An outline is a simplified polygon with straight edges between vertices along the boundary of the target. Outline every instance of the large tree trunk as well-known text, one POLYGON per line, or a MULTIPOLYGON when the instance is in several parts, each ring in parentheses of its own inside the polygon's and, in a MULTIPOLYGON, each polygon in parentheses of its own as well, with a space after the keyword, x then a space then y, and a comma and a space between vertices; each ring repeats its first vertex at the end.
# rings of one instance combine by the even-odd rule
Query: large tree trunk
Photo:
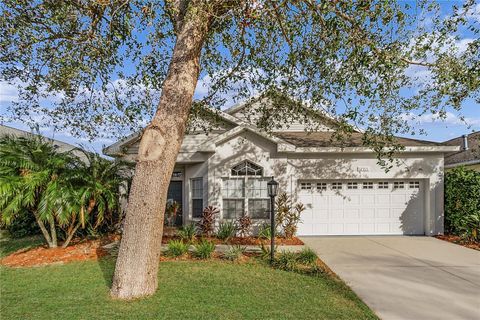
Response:
POLYGON ((112 297, 124 299, 130 299, 150 295, 154 293, 158 286, 157 275, 159 263, 167 191, 177 156, 185 134, 186 124, 199 74, 199 59, 208 26, 208 18, 198 11, 187 18, 177 33, 177 38, 167 76, 163 85, 161 98, 156 114, 145 130, 141 139, 135 173, 130 192, 123 234, 117 259, 111 292, 112 297))

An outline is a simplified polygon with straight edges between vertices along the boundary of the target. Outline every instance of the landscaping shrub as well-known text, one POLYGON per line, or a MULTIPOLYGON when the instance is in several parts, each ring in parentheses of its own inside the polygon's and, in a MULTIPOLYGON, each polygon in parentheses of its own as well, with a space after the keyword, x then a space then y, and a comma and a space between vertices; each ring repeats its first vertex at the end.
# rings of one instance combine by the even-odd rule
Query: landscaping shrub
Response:
POLYGON ((171 257, 177 257, 185 255, 188 251, 189 245, 180 240, 170 240, 167 245, 168 249, 167 248, 166 254, 171 257))
POLYGON ((445 173, 445 231, 448 233, 461 236, 468 241, 480 241, 480 173, 463 167, 459 167, 445 173))
POLYGON ((276 229, 280 231, 286 238, 291 239, 296 233, 298 224, 301 220, 301 214, 305 209, 304 205, 300 203, 293 204, 292 200, 288 196, 286 193, 282 193, 277 197, 276 204, 276 208, 277 208, 275 217, 276 229))
POLYGON ((318 257, 317 256, 315 252, 311 249, 309 248, 305 248, 298 252, 298 262, 305 265, 315 265, 316 262, 318 257))
POLYGON ((193 243, 195 239, 197 230, 197 228, 194 223, 192 223, 182 227, 178 232, 179 237, 185 242, 189 243, 193 243))
POLYGON ((215 224, 216 217, 219 213, 220 212, 218 208, 211 206, 209 206, 203 209, 202 217, 198 225, 203 235, 208 237, 209 236, 213 233, 215 224))
POLYGON ((7 230, 9 234, 12 238, 20 238, 40 234, 40 230, 33 214, 26 210, 21 210, 17 215, 15 219, 14 219, 8 224, 2 224, 1 227, 7 230))
POLYGON ((210 259, 215 249, 215 245, 213 242, 203 239, 195 246, 194 256, 201 259, 210 259))
POLYGON ((251 232, 252 225, 252 221, 250 217, 246 214, 243 215, 243 216, 237 219, 236 223, 238 232, 241 237, 245 237, 249 235, 251 232))
MULTIPOLYGON (((270 259, 270 254, 271 250, 270 245, 264 245, 263 242, 260 246, 260 251, 261 249, 260 256, 261 258, 265 260, 270 259)), ((276 252, 277 248, 277 246, 275 246, 274 249, 274 253, 276 252)))
POLYGON ((220 222, 219 227, 217 233, 217 237, 222 240, 225 241, 229 239, 234 236, 236 231, 236 227, 234 223, 230 221, 220 222))
POLYGON ((234 246, 229 246, 227 250, 224 252, 223 257, 228 260, 232 261, 236 261, 240 259, 243 255, 246 250, 246 247, 240 245, 236 245, 234 246))
POLYGON ((312 274, 316 273, 320 271, 320 269, 317 265, 317 256, 314 251, 308 248, 304 248, 302 251, 296 252, 287 251, 283 251, 276 253, 273 266, 276 268, 287 271, 292 271, 301 273, 312 274))
POLYGON ((298 257, 298 253, 287 251, 281 251, 275 255, 274 263, 274 267, 284 270, 289 271, 294 271, 298 270, 298 263, 299 265, 298 257))
POLYGON ((261 225, 259 229, 258 236, 260 238, 266 239, 270 239, 271 237, 271 226, 267 223, 265 223, 261 225))
POLYGON ((181 212, 181 204, 175 201, 172 201, 167 203, 165 211, 165 217, 164 221, 167 226, 171 227, 175 226, 175 224, 177 217, 181 212))

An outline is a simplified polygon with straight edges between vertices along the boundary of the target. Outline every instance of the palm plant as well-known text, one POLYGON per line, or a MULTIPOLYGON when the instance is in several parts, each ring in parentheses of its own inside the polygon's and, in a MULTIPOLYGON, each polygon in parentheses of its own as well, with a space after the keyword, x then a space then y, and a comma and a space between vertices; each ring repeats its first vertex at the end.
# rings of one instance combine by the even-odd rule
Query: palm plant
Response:
POLYGON ((34 215, 37 223, 49 247, 57 247, 57 241, 56 222, 64 223, 69 220, 73 207, 65 204, 72 198, 71 189, 65 187, 63 176, 70 168, 72 157, 70 153, 58 153, 53 144, 39 136, 32 135, 27 137, 21 137, 5 136, 0 139, 0 211, 2 221, 7 224, 20 212, 26 209, 34 215))
POLYGON ((0 138, 0 208, 1 218, 4 223, 8 224, 23 210, 27 210, 32 213, 49 247, 57 247, 57 228, 62 228, 65 233, 65 240, 62 247, 67 246, 79 228, 84 228, 86 224, 93 224, 94 230, 107 218, 112 223, 114 213, 118 210, 120 195, 120 187, 126 180, 121 174, 124 164, 119 162, 112 162, 96 154, 84 152, 86 161, 82 161, 70 152, 64 153, 58 153, 52 143, 39 136, 33 135, 26 137, 18 137, 6 136, 0 138))
POLYGON ((86 224, 94 230, 107 219, 109 225, 115 225, 118 221, 121 217, 114 214, 119 212, 119 200, 121 196, 126 196, 126 194, 120 194, 120 188, 128 181, 121 173, 127 168, 127 164, 120 161, 110 161, 102 157, 95 153, 89 153, 79 149, 79 151, 84 153, 86 161, 82 161, 76 159, 74 168, 70 174, 66 178, 71 186, 75 186, 75 195, 76 199, 73 201, 77 204, 78 216, 73 214, 72 219, 75 223, 68 226, 66 242, 69 242, 71 238, 80 226, 84 229, 86 224))

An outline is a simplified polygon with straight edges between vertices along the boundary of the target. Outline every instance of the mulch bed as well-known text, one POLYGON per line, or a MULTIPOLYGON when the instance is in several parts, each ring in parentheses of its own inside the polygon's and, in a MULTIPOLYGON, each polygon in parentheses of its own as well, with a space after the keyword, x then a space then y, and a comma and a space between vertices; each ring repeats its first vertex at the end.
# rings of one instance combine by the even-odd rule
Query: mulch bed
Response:
POLYGON ((439 236, 434 236, 438 239, 446 241, 467 247, 475 250, 479 250, 480 252, 480 242, 472 242, 466 241, 460 237, 455 235, 437 235, 439 236))
MULTIPOLYGON (((263 244, 269 244, 271 240, 267 239, 263 239, 255 237, 234 237, 225 242, 215 237, 206 237, 202 238, 217 244, 240 245, 250 245, 255 246, 263 244)), ((305 245, 299 238, 295 237, 289 239, 281 237, 275 237, 275 245, 305 245)), ((162 239, 162 244, 166 244, 170 241, 179 239, 178 237, 164 236, 162 239)))
MULTIPOLYGON (((67 248, 48 248, 46 245, 31 249, 21 249, 0 260, 1 265, 12 267, 26 267, 41 266, 53 264, 61 264, 76 261, 96 260, 109 254, 109 251, 102 246, 120 240, 120 235, 112 235, 96 240, 74 240, 67 248)), ((236 237, 230 239, 226 244, 235 245, 260 245, 261 243, 268 244, 270 243, 268 239, 261 239, 253 237, 246 237, 244 238, 236 237)), ((296 237, 289 239, 279 237, 275 240, 277 245, 303 245, 302 241, 296 237)), ((205 238, 217 244, 225 244, 220 239, 213 237, 205 238)), ((164 236, 162 240, 164 244, 173 239, 179 239, 176 237, 170 237, 164 236)), ((188 257, 174 259, 162 256, 162 261, 189 259, 188 257)))
POLYGON ((106 250, 102 248, 104 241, 100 240, 91 240, 87 241, 83 241, 69 246, 65 248, 48 248, 46 245, 28 250, 19 250, 0 260, 0 264, 11 267, 25 267, 40 266, 54 264, 61 264, 76 261, 96 260, 108 254, 106 250))

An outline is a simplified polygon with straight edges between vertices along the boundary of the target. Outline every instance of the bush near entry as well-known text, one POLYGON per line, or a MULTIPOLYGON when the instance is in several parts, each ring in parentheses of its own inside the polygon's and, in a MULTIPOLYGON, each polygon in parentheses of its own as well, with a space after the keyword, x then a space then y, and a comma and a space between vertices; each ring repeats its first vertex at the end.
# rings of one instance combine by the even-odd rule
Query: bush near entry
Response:
POLYGON ((480 173, 473 170, 466 169, 465 167, 457 167, 445 174, 445 231, 448 233, 461 236, 465 239, 471 241, 480 241, 480 173))

